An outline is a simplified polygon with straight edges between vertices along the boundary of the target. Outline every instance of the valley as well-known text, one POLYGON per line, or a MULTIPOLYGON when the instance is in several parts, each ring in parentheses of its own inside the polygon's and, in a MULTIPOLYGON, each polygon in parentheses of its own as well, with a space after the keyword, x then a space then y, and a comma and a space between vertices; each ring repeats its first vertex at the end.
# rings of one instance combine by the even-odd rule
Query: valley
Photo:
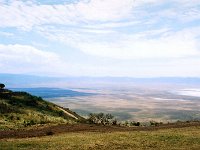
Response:
POLYGON ((49 88, 32 88, 14 89, 17 90, 23 90, 42 97, 51 102, 63 107, 69 108, 76 112, 80 115, 87 117, 89 113, 97 113, 101 112, 110 113, 114 115, 119 121, 124 121, 128 120, 133 121, 148 122, 153 120, 155 121, 167 123, 168 122, 175 122, 179 120, 183 121, 192 120, 200 120, 200 97, 194 95, 194 92, 191 97, 190 93, 183 94, 183 89, 181 94, 180 92, 181 87, 170 88, 166 86, 161 86, 163 87, 158 89, 151 87, 140 87, 142 86, 134 87, 127 86, 121 87, 112 87, 104 86, 106 87, 82 88, 61 89, 49 88))

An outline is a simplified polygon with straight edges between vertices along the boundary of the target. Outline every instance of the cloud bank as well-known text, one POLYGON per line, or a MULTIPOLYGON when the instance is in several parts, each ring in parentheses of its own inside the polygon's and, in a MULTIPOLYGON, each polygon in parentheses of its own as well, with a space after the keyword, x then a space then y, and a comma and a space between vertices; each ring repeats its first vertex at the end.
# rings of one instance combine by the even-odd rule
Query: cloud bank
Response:
POLYGON ((1 70, 2 72, 6 72, 13 73, 13 72, 18 73, 30 73, 28 74, 39 72, 42 74, 50 73, 50 74, 54 73, 51 71, 52 69, 55 71, 59 71, 58 67, 59 68, 62 68, 64 63, 62 62, 57 54, 51 52, 47 52, 40 50, 37 49, 31 46, 25 45, 13 44, 15 45, 6 45, 0 44, 0 62, 1 70))
POLYGON ((199 0, 123 0, 77 0, 64 2, 52 1, 50 3, 39 0, 26 1, 22 0, 0 0, 0 39, 0 66, 4 72, 17 72, 35 74, 39 73, 44 74, 70 75, 113 76, 141 76, 145 75, 150 76, 200 76, 200 71, 195 67, 200 65, 198 59, 200 55, 200 17, 199 0))

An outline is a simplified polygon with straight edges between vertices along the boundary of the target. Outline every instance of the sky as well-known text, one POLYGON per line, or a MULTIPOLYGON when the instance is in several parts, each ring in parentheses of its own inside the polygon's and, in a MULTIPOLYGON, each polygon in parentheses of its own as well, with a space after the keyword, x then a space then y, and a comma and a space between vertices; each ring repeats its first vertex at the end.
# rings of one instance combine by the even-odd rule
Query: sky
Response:
POLYGON ((100 0, 5 0, 0 0, 0 73, 27 74, 31 75, 52 76, 106 76, 129 77, 200 77, 200 0, 100 0))

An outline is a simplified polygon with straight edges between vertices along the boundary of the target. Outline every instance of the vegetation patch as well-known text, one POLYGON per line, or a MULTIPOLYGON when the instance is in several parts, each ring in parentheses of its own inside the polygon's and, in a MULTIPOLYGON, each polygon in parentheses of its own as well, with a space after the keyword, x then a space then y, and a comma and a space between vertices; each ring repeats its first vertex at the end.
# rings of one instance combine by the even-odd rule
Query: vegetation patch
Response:
POLYGON ((158 150, 163 149, 161 150, 178 149, 184 150, 193 149, 200 149, 200 136, 199 127, 188 127, 186 128, 170 129, 150 131, 136 131, 110 132, 76 132, 64 134, 47 136, 38 138, 12 139, 0 140, 0 146, 2 150, 11 149, 33 149, 38 150, 47 149, 58 149, 62 150, 67 149, 71 150, 76 149, 86 150, 90 149, 99 150, 99 149, 104 150, 127 149, 133 149, 140 150, 147 149, 158 150))
POLYGON ((0 130, 15 129, 22 128, 35 125, 52 124, 68 123, 71 124, 78 122, 80 122, 80 120, 84 120, 85 119, 73 112, 68 109, 63 108, 52 103, 48 102, 44 100, 40 97, 34 96, 28 93, 24 92, 14 92, 10 90, 4 89, 5 85, 0 85, 0 130), (76 116, 74 117, 71 116, 76 116))

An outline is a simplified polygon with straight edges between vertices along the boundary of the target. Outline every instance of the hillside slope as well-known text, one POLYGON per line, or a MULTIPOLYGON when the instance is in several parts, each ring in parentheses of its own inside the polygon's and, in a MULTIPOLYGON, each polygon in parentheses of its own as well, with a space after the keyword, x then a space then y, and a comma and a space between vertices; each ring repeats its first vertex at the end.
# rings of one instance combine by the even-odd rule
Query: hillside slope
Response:
POLYGON ((25 92, 14 92, 9 90, 5 90, 1 89, 0 92, 0 130, 7 129, 12 129, 30 126, 32 125, 43 124, 49 124, 67 123, 72 124, 70 123, 75 123, 83 119, 82 117, 73 112, 66 108, 63 108, 59 106, 52 103, 46 101, 39 97, 34 96, 29 94, 25 92))

